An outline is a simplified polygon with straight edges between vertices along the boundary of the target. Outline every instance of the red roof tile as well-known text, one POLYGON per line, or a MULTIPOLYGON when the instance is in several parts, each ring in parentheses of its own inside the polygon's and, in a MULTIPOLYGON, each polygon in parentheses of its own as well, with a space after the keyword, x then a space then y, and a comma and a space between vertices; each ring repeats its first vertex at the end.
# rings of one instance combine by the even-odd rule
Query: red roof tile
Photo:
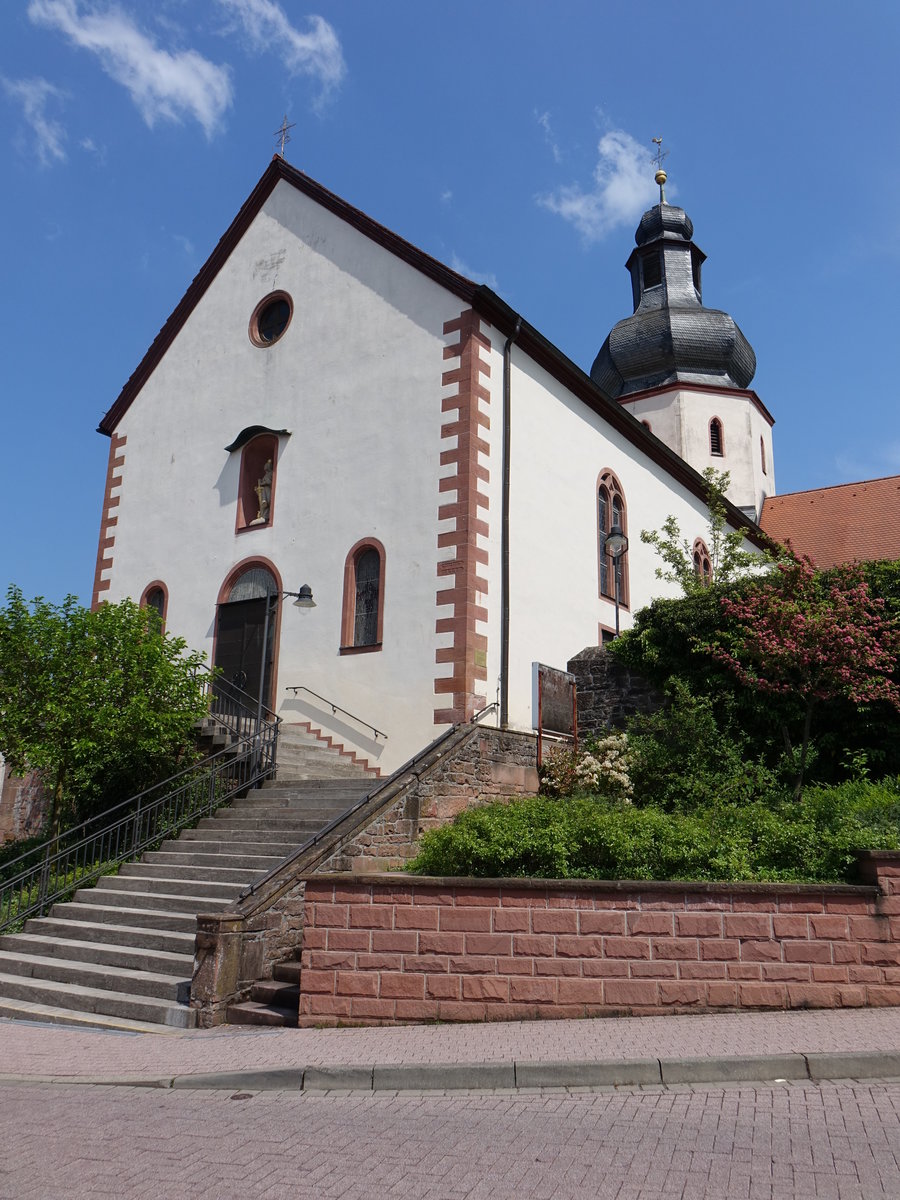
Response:
POLYGON ((900 475, 826 488, 766 497, 759 525, 777 542, 789 542, 796 553, 808 556, 820 569, 847 562, 900 558, 900 475))

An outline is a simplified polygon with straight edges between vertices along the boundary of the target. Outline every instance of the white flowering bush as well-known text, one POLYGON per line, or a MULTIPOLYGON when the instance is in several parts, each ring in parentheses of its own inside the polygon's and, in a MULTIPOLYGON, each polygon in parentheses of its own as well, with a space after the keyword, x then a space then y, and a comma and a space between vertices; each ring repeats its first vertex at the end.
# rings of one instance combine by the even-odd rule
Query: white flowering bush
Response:
POLYGON ((588 739, 584 751, 579 755, 574 771, 580 790, 600 792, 607 796, 623 799, 630 802, 633 790, 630 774, 632 760, 626 733, 612 733, 600 738, 588 739))
POLYGON ((555 746, 545 755, 541 770, 541 790, 548 795, 560 797, 582 793, 599 793, 605 796, 630 802, 633 789, 630 775, 632 759, 627 735, 623 733, 610 733, 601 738, 588 738, 578 753, 563 745, 555 746))

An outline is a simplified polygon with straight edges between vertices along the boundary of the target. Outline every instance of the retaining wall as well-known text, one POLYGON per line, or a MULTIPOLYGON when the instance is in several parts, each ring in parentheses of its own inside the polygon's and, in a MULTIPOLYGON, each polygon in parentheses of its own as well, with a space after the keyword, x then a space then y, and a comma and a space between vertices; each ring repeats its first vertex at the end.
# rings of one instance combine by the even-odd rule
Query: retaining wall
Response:
POLYGON ((339 874, 307 876, 299 1024, 378 1023, 431 1020, 497 1020, 745 1009, 823 1008, 900 1005, 900 852, 861 855, 867 886, 440 879, 339 874))

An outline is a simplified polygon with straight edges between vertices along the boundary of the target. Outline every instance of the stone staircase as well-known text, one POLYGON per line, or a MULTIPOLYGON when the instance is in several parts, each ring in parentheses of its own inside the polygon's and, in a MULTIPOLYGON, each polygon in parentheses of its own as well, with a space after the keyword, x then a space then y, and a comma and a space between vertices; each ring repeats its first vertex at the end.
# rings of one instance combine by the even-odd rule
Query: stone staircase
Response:
MULTIPOLYGON (((73 901, 54 905, 49 916, 28 920, 22 933, 0 937, 0 1017, 150 1031, 165 1026, 187 1028, 195 1023, 189 1004, 197 913, 226 910, 245 887, 262 876, 365 794, 374 779, 372 772, 316 742, 289 736, 279 757, 278 780, 253 791, 120 870, 118 875, 102 877, 95 887, 77 890, 73 901)), ((297 1015, 296 1003, 290 1013, 291 988, 298 984, 297 964, 286 964, 269 985, 259 984, 247 1007, 236 1006, 235 1020, 282 1024, 297 1015)))

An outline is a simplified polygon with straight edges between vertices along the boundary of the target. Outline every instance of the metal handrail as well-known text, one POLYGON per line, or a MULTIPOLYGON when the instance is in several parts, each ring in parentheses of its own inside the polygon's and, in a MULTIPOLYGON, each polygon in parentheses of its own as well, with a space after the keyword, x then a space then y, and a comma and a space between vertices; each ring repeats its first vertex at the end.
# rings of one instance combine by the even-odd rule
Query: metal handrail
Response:
POLYGON ((440 734, 430 743, 399 767, 389 776, 378 781, 375 787, 347 809, 335 817, 323 828, 313 835, 280 863, 273 867, 265 874, 245 887, 239 895, 238 902, 245 900, 282 871, 287 864, 301 857, 310 849, 320 842, 348 818, 377 799, 381 793, 406 775, 411 775, 417 779, 418 775, 414 768, 423 760, 431 756, 443 743, 447 741, 461 729, 467 727, 456 724, 440 734))
POLYGON ((18 925, 27 917, 42 914, 51 904, 71 894, 75 887, 91 883, 175 832, 193 824, 237 794, 270 775, 275 770, 279 718, 268 709, 266 718, 258 722, 256 713, 244 707, 237 696, 216 689, 217 677, 209 674, 210 713, 233 733, 233 743, 216 753, 25 852, 2 868, 5 882, 0 881, 0 932, 18 925))
POLYGON ((349 712, 328 699, 316 693, 304 685, 293 686, 287 687, 286 690, 292 692, 296 695, 299 691, 305 691, 317 699, 330 706, 333 714, 339 712, 353 720, 363 725, 372 730, 376 738, 382 737, 385 741, 389 739, 387 734, 379 730, 370 723, 349 712))

